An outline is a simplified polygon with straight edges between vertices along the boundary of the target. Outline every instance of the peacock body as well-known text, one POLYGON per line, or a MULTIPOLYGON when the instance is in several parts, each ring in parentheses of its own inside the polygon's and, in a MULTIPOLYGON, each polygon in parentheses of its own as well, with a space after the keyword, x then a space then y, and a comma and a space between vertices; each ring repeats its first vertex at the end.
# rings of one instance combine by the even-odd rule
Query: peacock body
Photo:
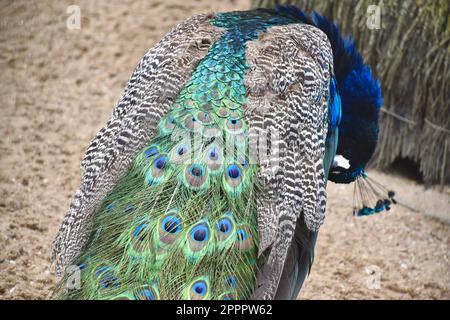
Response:
POLYGON ((282 7, 275 10, 258 10, 197 16, 179 25, 145 56, 134 73, 111 119, 94 140, 83 163, 84 178, 55 243, 54 254, 59 270, 70 264, 76 265, 81 277, 81 287, 67 291, 63 277, 56 293, 58 298, 81 299, 210 299, 295 298, 311 265, 317 231, 324 218, 326 201, 325 184, 338 144, 341 107, 340 80, 333 72, 333 53, 336 60, 336 47, 343 49, 344 43, 333 44, 335 27, 329 23, 327 36, 317 28, 326 20, 308 18, 296 8, 282 7), (270 140, 266 145, 260 134, 268 132, 270 140))

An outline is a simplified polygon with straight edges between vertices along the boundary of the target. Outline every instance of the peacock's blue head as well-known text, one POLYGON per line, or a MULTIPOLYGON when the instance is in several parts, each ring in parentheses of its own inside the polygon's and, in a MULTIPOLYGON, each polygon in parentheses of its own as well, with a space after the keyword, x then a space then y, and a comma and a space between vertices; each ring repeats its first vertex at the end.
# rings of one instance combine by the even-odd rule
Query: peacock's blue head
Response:
POLYGON ((338 59, 335 73, 342 106, 342 117, 339 125, 338 144, 336 154, 342 156, 349 161, 350 167, 346 168, 338 166, 332 166, 329 175, 329 179, 334 182, 341 183, 348 183, 353 181, 362 174, 366 165, 371 158, 375 150, 377 144, 379 131, 379 115, 382 102, 382 96, 379 80, 373 77, 371 68, 364 63, 362 58, 356 48, 354 41, 345 38, 342 42, 342 48, 344 57, 340 60, 347 63, 347 65, 340 64, 338 59))

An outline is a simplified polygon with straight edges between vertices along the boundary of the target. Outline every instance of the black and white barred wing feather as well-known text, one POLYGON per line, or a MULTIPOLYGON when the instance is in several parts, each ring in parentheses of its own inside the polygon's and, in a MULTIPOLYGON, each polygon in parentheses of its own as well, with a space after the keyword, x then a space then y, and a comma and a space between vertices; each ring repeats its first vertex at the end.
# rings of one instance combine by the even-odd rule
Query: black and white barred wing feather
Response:
POLYGON ((113 112, 112 117, 96 136, 88 149, 81 166, 83 174, 79 188, 74 197, 63 221, 58 234, 53 244, 52 259, 56 264, 57 274, 61 275, 64 269, 80 252, 86 243, 89 235, 89 229, 93 214, 104 198, 113 188, 119 179, 127 172, 136 152, 149 142, 162 116, 167 112, 180 90, 191 75, 196 65, 206 54, 213 43, 219 38, 221 31, 210 23, 211 14, 203 14, 191 18, 179 24, 143 57, 130 79, 122 96, 113 112))
POLYGON ((295 283, 280 283, 286 260, 297 261, 301 257, 289 257, 288 254, 298 254, 299 250, 292 250, 291 246, 296 246, 296 227, 299 222, 307 227, 297 232, 313 232, 318 230, 323 221, 326 207, 326 184, 323 165, 328 122, 328 99, 330 78, 333 71, 333 56, 331 47, 325 34, 315 27, 296 24, 294 25, 272 27, 257 40, 247 44, 247 57, 250 68, 245 80, 249 94, 246 116, 250 129, 250 145, 252 149, 252 155, 261 165, 261 178, 264 182, 268 197, 260 200, 258 212, 259 236, 259 253, 263 255, 263 262, 257 280, 257 287, 252 298, 259 299, 274 299, 281 285, 293 287, 280 291, 294 292, 295 283), (263 141, 266 135, 270 136, 268 147, 263 141))

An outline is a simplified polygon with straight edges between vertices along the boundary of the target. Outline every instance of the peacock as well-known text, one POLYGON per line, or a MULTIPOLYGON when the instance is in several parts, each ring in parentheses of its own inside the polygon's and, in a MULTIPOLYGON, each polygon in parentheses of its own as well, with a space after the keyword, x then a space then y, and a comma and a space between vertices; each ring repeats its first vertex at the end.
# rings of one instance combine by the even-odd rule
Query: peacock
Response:
MULTIPOLYGON (((92 141, 81 164, 82 180, 53 244, 52 259, 61 278, 53 296, 59 299, 118 299, 123 300, 202 299, 296 299, 311 268, 318 231, 325 218, 327 181, 370 183, 364 169, 376 149, 379 126, 379 114, 382 103, 380 84, 350 38, 344 38, 335 24, 317 13, 307 14, 292 5, 269 9, 196 15, 178 24, 141 58, 109 120, 92 141), (69 268, 80 276, 80 286, 68 288, 69 268), (347 160, 347 165, 337 161, 339 156, 347 160)), ((375 204, 364 203, 359 215, 369 214, 389 208, 392 195, 379 194, 375 204)))

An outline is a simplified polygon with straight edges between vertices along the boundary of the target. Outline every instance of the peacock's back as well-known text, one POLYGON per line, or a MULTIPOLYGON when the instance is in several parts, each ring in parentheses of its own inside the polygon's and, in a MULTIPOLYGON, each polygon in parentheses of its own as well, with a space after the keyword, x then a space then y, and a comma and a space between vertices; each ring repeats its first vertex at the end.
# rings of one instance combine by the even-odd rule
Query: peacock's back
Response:
POLYGON ((58 298, 91 299, 204 299, 295 298, 311 264, 316 233, 324 218, 326 203, 326 179, 336 150, 338 125, 341 105, 333 73, 333 52, 326 34, 306 21, 299 11, 280 9, 201 15, 191 18, 177 26, 144 56, 131 78, 110 120, 94 139, 82 163, 83 174, 82 181, 55 241, 53 256, 60 274, 69 263, 81 274, 81 287, 66 289, 67 274, 56 291, 58 298))

